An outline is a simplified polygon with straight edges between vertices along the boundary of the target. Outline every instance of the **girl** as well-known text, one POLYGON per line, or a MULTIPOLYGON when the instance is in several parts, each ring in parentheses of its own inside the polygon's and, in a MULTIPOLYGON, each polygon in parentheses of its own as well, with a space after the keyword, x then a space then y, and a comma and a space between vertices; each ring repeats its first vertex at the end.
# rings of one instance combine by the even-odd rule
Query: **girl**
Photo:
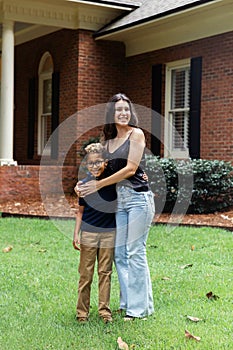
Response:
POLYGON ((143 132, 138 126, 138 120, 132 104, 129 98, 125 94, 119 93, 111 98, 107 105, 106 116, 106 122, 103 130, 108 162, 108 169, 113 174, 97 182, 93 181, 83 185, 77 185, 83 197, 106 186, 116 184, 117 196, 116 227, 115 258, 115 263, 118 275, 120 286, 120 310, 125 310, 126 314, 125 319, 126 321, 147 316, 154 312, 152 289, 150 276, 146 254, 146 243, 150 226, 154 215, 154 197, 149 187, 148 181, 144 179, 144 172, 140 165, 144 151, 145 145, 145 137, 143 132))

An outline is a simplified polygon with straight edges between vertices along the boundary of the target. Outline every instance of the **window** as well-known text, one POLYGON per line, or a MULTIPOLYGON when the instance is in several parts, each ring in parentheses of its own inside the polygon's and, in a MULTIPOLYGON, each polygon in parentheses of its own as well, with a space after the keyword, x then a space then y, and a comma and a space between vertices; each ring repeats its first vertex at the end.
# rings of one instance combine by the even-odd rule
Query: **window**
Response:
POLYGON ((186 60, 172 63, 167 65, 166 74, 166 89, 165 112, 164 157, 182 158, 187 158, 189 155, 189 127, 190 105, 190 61, 186 60))
POLYGON ((38 74, 39 74, 39 87, 38 94, 39 92, 38 101, 38 153, 40 156, 43 152, 47 155, 51 155, 51 146, 48 142, 52 132, 52 83, 53 65, 53 61, 51 56, 49 52, 46 52, 42 57, 40 62, 38 74), (46 149, 44 149, 46 145, 46 149))

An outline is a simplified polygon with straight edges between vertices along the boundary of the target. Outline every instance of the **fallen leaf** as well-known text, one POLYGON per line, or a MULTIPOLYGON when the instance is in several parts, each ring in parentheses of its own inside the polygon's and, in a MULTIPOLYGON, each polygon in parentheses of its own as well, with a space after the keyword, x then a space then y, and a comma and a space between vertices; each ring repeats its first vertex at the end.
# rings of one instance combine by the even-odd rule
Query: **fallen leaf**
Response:
POLYGON ((213 294, 211 290, 210 293, 209 291, 206 295, 208 299, 212 300, 216 300, 220 298, 219 296, 213 294))
POLYGON ((11 252, 10 251, 14 248, 11 246, 7 246, 9 247, 5 247, 2 251, 5 253, 11 252))
POLYGON ((170 280, 170 278, 165 276, 166 277, 162 277, 162 280, 170 280))
POLYGON ((38 250, 38 252, 43 253, 47 252, 47 249, 42 249, 38 250))
POLYGON ((233 224, 233 218, 230 218, 229 216, 222 214, 223 215, 219 215, 225 220, 228 220, 232 222, 233 224))
POLYGON ((40 241, 35 241, 37 242, 33 242, 32 241, 31 246, 37 245, 40 245, 40 241))
POLYGON ((203 319, 196 318, 198 317, 188 316, 189 315, 185 316, 188 317, 186 318, 193 322, 198 322, 202 320, 203 319))
POLYGON ((188 330, 185 330, 185 337, 189 339, 193 339, 197 341, 200 341, 202 339, 200 337, 192 335, 188 330))
POLYGON ((129 350, 128 344, 123 341, 121 337, 118 337, 117 341, 119 349, 124 350, 129 350))
POLYGON ((193 266, 193 264, 187 264, 179 267, 182 269, 185 269, 193 266))
POLYGON ((192 252, 193 251, 195 250, 195 246, 193 244, 191 247, 192 252))

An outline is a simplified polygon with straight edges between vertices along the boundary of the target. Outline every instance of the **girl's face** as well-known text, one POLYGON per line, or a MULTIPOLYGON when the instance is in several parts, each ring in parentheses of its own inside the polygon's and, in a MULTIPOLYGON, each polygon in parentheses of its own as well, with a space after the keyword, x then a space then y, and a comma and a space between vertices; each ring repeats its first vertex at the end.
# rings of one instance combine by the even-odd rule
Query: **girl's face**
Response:
POLYGON ((128 102, 123 100, 120 100, 115 103, 115 111, 114 120, 115 124, 120 126, 124 126, 128 125, 131 118, 131 116, 130 107, 128 102))

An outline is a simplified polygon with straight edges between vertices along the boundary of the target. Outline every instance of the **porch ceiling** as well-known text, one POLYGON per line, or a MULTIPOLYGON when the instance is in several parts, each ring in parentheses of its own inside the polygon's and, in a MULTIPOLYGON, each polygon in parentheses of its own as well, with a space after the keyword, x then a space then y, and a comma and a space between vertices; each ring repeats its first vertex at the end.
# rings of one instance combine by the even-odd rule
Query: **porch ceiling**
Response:
POLYGON ((15 22, 15 45, 17 45, 36 38, 45 35, 63 28, 72 29, 78 29, 78 28, 96 31, 118 16, 124 11, 128 11, 132 9, 119 6, 112 6, 100 4, 96 2, 89 2, 70 0, 32 0, 0 0, 0 39, 1 37, 2 24, 4 20, 9 20, 15 22))

